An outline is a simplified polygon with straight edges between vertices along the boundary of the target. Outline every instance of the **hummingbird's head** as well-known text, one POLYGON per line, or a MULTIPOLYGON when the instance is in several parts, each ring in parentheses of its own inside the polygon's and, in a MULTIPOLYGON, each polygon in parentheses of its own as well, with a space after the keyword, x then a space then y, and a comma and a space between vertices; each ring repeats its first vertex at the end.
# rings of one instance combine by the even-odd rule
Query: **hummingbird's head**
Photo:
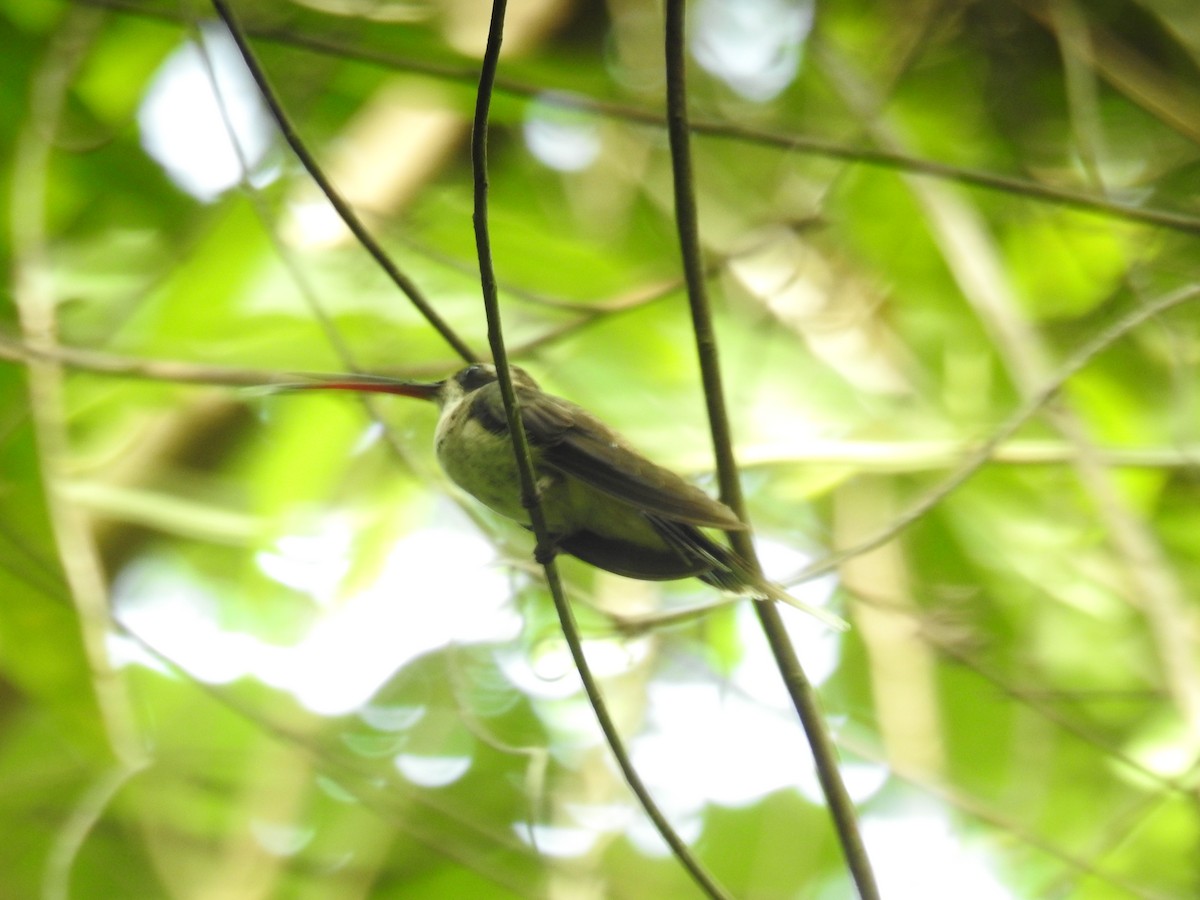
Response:
MULTIPOLYGON (((442 408, 447 408, 468 395, 499 380, 495 365, 481 363, 468 366, 440 383, 438 391, 432 396, 442 408)), ((510 365, 514 388, 537 391, 539 389, 535 380, 521 368, 510 365)))

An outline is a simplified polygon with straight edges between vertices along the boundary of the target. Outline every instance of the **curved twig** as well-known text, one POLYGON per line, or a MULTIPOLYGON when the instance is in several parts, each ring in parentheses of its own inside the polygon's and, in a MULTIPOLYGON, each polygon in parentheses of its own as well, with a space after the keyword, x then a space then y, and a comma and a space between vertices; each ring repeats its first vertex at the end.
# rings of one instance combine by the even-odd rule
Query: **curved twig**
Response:
POLYGON ((337 191, 302 141, 253 53, 245 33, 224 0, 212 0, 213 7, 227 28, 286 142, 340 217, 362 246, 450 346, 467 362, 478 360, 474 352, 440 316, 412 279, 403 273, 365 226, 349 204, 337 191))

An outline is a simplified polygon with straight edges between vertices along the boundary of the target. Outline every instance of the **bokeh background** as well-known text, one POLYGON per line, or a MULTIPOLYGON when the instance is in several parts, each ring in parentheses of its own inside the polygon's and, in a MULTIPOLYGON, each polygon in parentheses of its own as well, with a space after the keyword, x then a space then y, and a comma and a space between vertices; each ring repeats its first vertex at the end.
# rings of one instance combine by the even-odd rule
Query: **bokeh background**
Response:
MULTIPOLYGON (((205 3, 158 0, 0 0, 0 194, 4 209, 0 340, 0 898, 662 898, 696 893, 617 775, 569 659, 527 535, 462 496, 438 471, 430 444, 437 411, 414 400, 271 394, 248 387, 301 370, 441 378, 461 361, 359 245, 285 145, 228 34, 205 3)), ((1200 271, 1200 7, 1189 0, 693 0, 687 38, 695 184, 728 403, 751 517, 767 572, 851 623, 845 634, 783 610, 830 727, 885 898, 1183 899, 1200 895, 1200 378, 1200 315, 1190 293, 1200 271), (892 539, 802 583, 794 575, 891 528, 892 539)), ((676 239, 664 106, 662 9, 643 0, 512 0, 491 118, 491 228, 509 351, 549 389, 592 409, 654 458, 713 488, 710 442, 676 239)), ((621 620, 718 599, 704 585, 637 583, 562 561, 591 659, 641 775, 698 856, 737 897, 839 899, 853 894, 805 743, 752 610, 743 601, 670 626, 630 632, 621 620)), ((469 346, 487 348, 471 220, 470 120, 490 7, 481 0, 240 0, 232 5, 301 140, 392 258, 469 346)))

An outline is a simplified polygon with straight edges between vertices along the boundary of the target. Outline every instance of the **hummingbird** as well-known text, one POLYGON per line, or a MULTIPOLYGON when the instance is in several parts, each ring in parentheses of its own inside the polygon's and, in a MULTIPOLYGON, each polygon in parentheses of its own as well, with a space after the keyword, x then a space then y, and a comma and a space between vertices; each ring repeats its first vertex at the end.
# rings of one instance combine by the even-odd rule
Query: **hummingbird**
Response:
MULTIPOLYGON (((531 454, 538 495, 552 549, 565 552, 603 570, 635 579, 661 581, 693 577, 728 593, 788 603, 840 628, 845 624, 827 612, 803 603, 763 577, 734 551, 703 530, 744 531, 748 526, 728 507, 672 471, 649 460, 598 418, 574 403, 542 391, 534 379, 520 367, 511 366, 512 381, 531 454)), ((280 386, 283 390, 328 389, 392 394, 430 400, 441 408, 433 442, 439 463, 453 483, 496 512, 530 529, 532 520, 522 503, 518 469, 495 366, 473 363, 441 381, 423 383, 368 376, 280 386)))

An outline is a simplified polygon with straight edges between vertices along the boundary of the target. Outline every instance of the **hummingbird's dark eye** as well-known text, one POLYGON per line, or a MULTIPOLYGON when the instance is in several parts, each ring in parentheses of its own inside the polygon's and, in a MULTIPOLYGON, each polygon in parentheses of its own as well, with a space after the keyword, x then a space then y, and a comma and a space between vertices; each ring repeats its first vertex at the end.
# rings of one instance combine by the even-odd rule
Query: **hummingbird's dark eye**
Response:
POLYGON ((492 366, 477 364, 463 369, 455 378, 466 393, 473 391, 496 380, 496 373, 492 366))

